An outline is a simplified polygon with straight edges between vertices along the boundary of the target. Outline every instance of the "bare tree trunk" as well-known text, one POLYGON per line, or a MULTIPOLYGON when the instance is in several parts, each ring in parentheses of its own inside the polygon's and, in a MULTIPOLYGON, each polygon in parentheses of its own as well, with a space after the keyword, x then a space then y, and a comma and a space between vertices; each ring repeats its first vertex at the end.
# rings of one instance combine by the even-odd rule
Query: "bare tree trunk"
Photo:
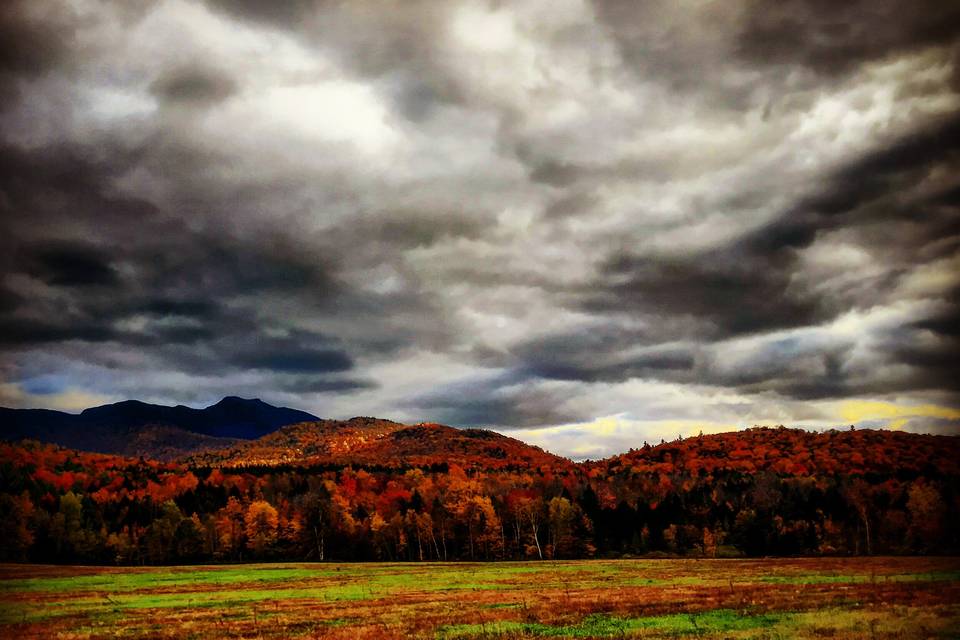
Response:
POLYGON ((319 560, 323 562, 323 546, 319 532, 315 525, 313 528, 315 536, 315 540, 316 548, 319 560))
POLYGON ((866 545, 867 551, 867 555, 872 555, 872 545, 870 528, 868 516, 866 509, 861 509, 860 513, 865 529, 866 545))
POLYGON ((443 549, 443 560, 446 561, 448 560, 445 531, 445 523, 442 519, 441 524, 441 542, 443 549))
POLYGON ((515 544, 516 551, 518 556, 522 558, 521 535, 521 528, 522 522, 518 514, 515 514, 514 522, 515 544))
POLYGON ((530 519, 531 527, 532 532, 535 543, 537 550, 539 559, 543 559, 542 552, 538 537, 538 528, 532 515, 531 515, 530 519))
POLYGON ((434 534, 434 532, 432 525, 430 531, 431 538, 438 562, 441 557, 439 548, 437 544, 436 537, 434 534))
POLYGON ((473 528, 472 523, 468 523, 468 532, 469 542, 470 556, 471 560, 474 560, 474 553, 473 532, 473 528))

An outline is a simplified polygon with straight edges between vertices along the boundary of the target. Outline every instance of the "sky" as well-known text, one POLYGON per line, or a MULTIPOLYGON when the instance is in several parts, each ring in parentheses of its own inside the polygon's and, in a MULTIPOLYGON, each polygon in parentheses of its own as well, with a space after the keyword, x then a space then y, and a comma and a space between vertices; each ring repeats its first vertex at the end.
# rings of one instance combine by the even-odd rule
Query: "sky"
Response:
POLYGON ((228 395, 258 398, 332 418, 368 415, 403 421, 489 427, 572 457, 598 457, 661 439, 761 425, 877 427, 960 434, 960 337, 960 5, 937 0, 646 2, 597 0, 340 2, 7 0, 0 13, 0 406, 70 410, 126 399, 202 407, 228 395))

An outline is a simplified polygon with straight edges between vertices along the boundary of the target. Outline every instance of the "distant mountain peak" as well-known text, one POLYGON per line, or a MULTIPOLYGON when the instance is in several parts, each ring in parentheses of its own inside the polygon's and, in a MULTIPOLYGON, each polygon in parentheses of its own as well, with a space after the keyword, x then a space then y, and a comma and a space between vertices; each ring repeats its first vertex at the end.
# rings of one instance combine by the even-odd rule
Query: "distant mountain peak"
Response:
POLYGON ((258 398, 252 398, 248 399, 237 396, 226 396, 210 407, 236 405, 267 405, 267 403, 258 398))
POLYGON ((113 410, 133 410, 153 406, 139 400, 130 399, 86 408, 81 411, 80 415, 88 415, 102 411, 113 410))
MULTIPOLYGON (((290 408, 273 406, 259 399, 246 399, 235 396, 228 396, 201 410, 182 405, 170 406, 152 404, 137 400, 127 400, 85 409, 79 414, 50 411, 40 414, 35 411, 7 409, 0 410, 3 420, 0 438, 10 440, 30 438, 74 448, 109 453, 129 453, 130 444, 146 429, 162 428, 178 430, 184 433, 211 438, 234 440, 255 439, 274 432, 284 426, 319 419, 311 413, 290 408)), ((207 445, 194 437, 185 439, 182 454, 207 445)))

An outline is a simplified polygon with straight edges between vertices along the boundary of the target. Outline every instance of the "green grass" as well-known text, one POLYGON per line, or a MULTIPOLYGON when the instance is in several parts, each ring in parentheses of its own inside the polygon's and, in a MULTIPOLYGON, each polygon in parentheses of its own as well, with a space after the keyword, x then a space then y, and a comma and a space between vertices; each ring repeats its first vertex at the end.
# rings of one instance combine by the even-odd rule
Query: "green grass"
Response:
POLYGON ((938 581, 960 581, 960 572, 943 571, 939 572, 884 574, 788 574, 765 576, 759 577, 758 580, 765 583, 782 584, 825 584, 903 582, 938 581))
POLYGON ((26 565, 0 565, 0 637, 52 637, 69 632, 81 637, 105 637, 118 629, 123 637, 156 637, 165 633, 181 637, 283 638, 321 633, 352 639, 355 628, 366 629, 359 638, 478 638, 554 637, 579 638, 703 636, 711 639, 756 637, 852 640, 870 636, 879 628, 879 637, 959 637, 960 559, 918 558, 873 559, 701 560, 587 561, 519 563, 423 563, 244 565, 157 568, 33 567, 26 565), (870 596, 882 590, 883 602, 870 596))
POLYGON ((622 584, 629 586, 656 586, 667 587, 671 586, 708 585, 721 585, 725 584, 721 580, 697 576, 679 576, 681 577, 649 578, 631 578, 623 581, 622 584))
POLYGON ((329 576, 334 573, 326 568, 281 567, 267 566, 220 567, 212 566, 207 568, 184 570, 175 568, 162 570, 106 573, 60 577, 22 578, 9 578, 0 580, 0 592, 47 592, 108 591, 112 593, 169 587, 200 586, 211 586, 252 582, 279 582, 302 579, 312 579, 329 576))
POLYGON ((603 615, 589 615, 576 624, 552 625, 534 622, 496 621, 487 623, 449 625, 437 630, 436 640, 474 640, 503 637, 606 638, 651 635, 657 637, 705 636, 717 638, 751 637, 786 639, 798 637, 829 637, 842 634, 851 634, 858 637, 915 637, 922 628, 922 637, 955 638, 960 630, 960 622, 955 618, 938 631, 933 631, 936 625, 943 622, 942 614, 930 613, 919 607, 896 607, 893 611, 884 613, 832 608, 809 612, 774 612, 747 614, 725 609, 692 614, 672 614, 648 617, 626 618, 603 615))
POLYGON ((136 609, 165 609, 228 608, 266 602, 284 602, 294 600, 314 600, 330 602, 373 599, 383 594, 366 585, 359 583, 333 587, 225 590, 172 593, 150 593, 122 594, 93 598, 74 598, 69 600, 11 605, 0 601, 0 624, 20 621, 25 611, 27 621, 44 620, 59 616, 74 615, 83 612, 96 616, 109 612, 136 609))
POLYGON ((372 600, 407 591, 492 591, 519 588, 518 583, 497 582, 513 575, 537 572, 530 567, 512 567, 503 572, 495 565, 474 566, 470 565, 418 570, 418 565, 354 565, 341 570, 331 569, 259 567, 225 568, 214 567, 187 571, 176 569, 142 572, 0 580, 0 594, 18 592, 44 594, 71 593, 68 600, 46 599, 31 603, 11 603, 0 600, 0 624, 40 621, 84 612, 95 618, 109 612, 133 609, 146 609, 230 607, 270 601, 315 600, 328 602, 372 600), (339 576, 344 583, 319 585, 316 580, 339 576), (189 586, 190 591, 165 591, 189 586), (215 588, 231 585, 245 587, 230 589, 215 588), (264 588, 255 586, 265 583, 277 586, 264 588), (290 587, 289 582, 299 582, 301 586, 290 587))
POLYGON ((624 618, 601 615, 592 615, 573 625, 552 625, 511 621, 504 621, 485 624, 453 625, 440 629, 436 637, 442 639, 495 637, 499 635, 519 635, 570 638, 590 638, 621 637, 625 634, 648 630, 670 635, 718 633, 768 628, 789 620, 792 615, 788 613, 743 615, 731 610, 721 609, 697 614, 674 614, 650 617, 624 618))

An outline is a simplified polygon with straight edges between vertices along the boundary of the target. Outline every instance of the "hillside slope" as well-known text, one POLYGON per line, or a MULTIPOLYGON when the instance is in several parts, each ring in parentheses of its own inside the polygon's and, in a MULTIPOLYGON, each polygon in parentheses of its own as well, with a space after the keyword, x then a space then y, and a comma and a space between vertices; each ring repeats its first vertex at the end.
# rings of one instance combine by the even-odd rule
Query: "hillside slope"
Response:
POLYGON ((572 467, 572 461, 543 451, 539 448, 491 431, 479 429, 461 429, 430 423, 407 425, 375 418, 356 417, 345 421, 324 420, 291 425, 254 441, 243 442, 219 451, 209 451, 187 457, 184 462, 193 466, 233 467, 254 466, 272 466, 284 464, 313 465, 349 465, 386 467, 455 464, 464 468, 480 468, 490 470, 511 468, 535 469, 545 465, 551 468, 572 467))
POLYGON ((700 436, 637 449, 602 460, 583 463, 584 468, 600 470, 608 477, 620 474, 637 475, 647 473, 682 474, 695 476, 726 472, 750 474, 764 472, 795 476, 850 474, 919 474, 931 469, 946 475, 957 475, 960 471, 960 438, 909 433, 887 430, 835 430, 817 432, 781 427, 756 427, 740 431, 700 436))

